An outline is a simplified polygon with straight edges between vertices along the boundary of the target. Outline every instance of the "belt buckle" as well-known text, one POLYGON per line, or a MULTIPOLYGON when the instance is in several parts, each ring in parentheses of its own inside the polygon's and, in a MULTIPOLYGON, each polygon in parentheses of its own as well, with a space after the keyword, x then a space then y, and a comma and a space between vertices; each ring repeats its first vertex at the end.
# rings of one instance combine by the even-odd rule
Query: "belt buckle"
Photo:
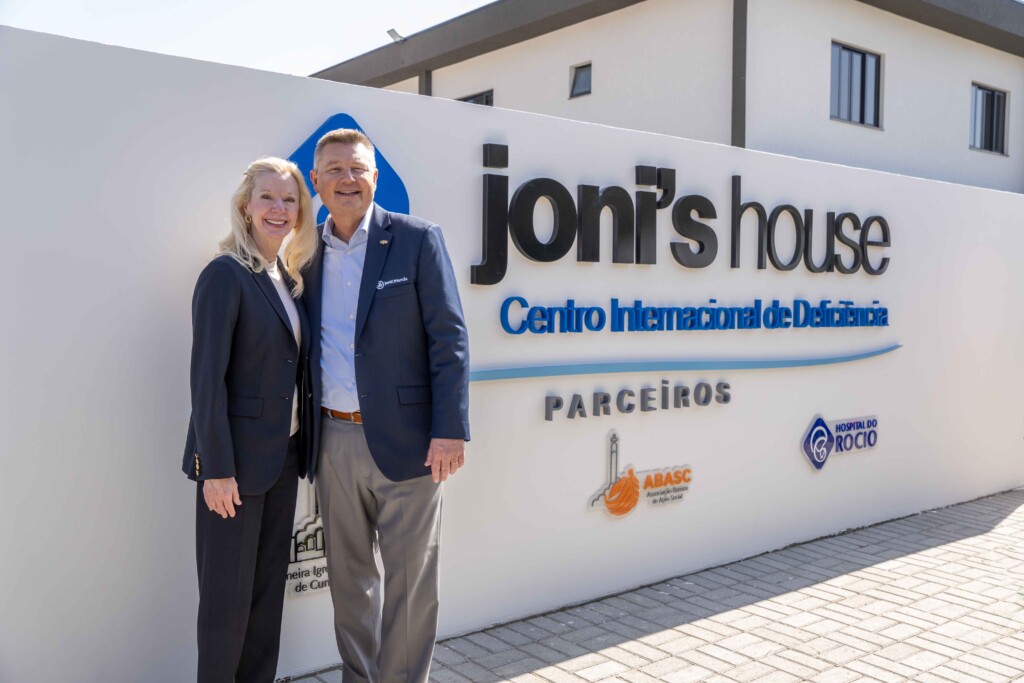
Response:
POLYGON ((360 411, 348 412, 335 410, 324 406, 322 409, 328 416, 335 420, 347 422, 355 424, 362 424, 362 417, 360 411))

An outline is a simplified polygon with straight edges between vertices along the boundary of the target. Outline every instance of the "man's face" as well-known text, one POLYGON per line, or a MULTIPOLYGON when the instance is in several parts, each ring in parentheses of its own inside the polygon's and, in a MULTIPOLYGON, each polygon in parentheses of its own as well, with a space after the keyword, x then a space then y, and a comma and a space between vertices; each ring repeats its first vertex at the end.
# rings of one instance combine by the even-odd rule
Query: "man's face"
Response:
POLYGON ((363 217, 373 201, 378 174, 373 154, 364 144, 330 143, 323 148, 315 169, 311 171, 311 180, 323 203, 337 222, 357 221, 363 217))

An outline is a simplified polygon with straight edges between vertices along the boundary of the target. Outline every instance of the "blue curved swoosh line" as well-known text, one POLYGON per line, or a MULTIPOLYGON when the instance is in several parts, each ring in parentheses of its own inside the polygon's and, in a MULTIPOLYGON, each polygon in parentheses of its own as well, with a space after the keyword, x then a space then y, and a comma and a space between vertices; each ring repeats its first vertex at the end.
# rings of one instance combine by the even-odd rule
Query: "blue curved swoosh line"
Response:
POLYGON ((577 375, 646 372, 768 369, 806 367, 846 363, 882 355, 899 349, 903 345, 898 344, 878 349, 849 355, 813 358, 776 359, 695 359, 604 362, 475 370, 470 372, 470 381, 485 381, 577 375))

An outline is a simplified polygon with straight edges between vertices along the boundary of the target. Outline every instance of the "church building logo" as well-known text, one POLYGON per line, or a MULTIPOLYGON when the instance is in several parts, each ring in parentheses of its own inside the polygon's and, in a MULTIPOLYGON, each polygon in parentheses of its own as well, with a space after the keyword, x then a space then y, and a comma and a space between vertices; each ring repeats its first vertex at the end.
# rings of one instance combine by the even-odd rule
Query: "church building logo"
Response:
POLYGON ((290 554, 290 563, 296 563, 325 558, 325 549, 323 525, 315 488, 309 485, 305 492, 304 499, 297 507, 290 554))
POLYGON ((287 578, 287 595, 307 594, 327 589, 329 585, 327 572, 323 524, 315 487, 307 482, 300 482, 294 521, 287 578))

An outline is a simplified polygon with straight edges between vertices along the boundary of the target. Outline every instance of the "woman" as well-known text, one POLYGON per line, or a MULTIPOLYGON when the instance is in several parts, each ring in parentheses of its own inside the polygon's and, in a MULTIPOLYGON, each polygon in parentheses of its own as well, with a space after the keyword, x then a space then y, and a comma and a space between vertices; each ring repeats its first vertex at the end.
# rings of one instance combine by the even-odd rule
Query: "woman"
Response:
POLYGON ((309 411, 302 403, 309 335, 307 317, 298 297, 304 287, 300 272, 315 253, 316 236, 310 196, 297 166, 280 158, 262 158, 249 166, 231 202, 231 233, 221 242, 217 257, 200 274, 193 298, 193 344, 191 366, 192 411, 182 469, 198 483, 196 510, 197 560, 200 596, 198 623, 198 682, 272 683, 276 673, 284 592, 298 481, 306 472, 308 457, 303 427, 309 411), (279 260, 278 251, 287 235, 292 237, 279 260))

